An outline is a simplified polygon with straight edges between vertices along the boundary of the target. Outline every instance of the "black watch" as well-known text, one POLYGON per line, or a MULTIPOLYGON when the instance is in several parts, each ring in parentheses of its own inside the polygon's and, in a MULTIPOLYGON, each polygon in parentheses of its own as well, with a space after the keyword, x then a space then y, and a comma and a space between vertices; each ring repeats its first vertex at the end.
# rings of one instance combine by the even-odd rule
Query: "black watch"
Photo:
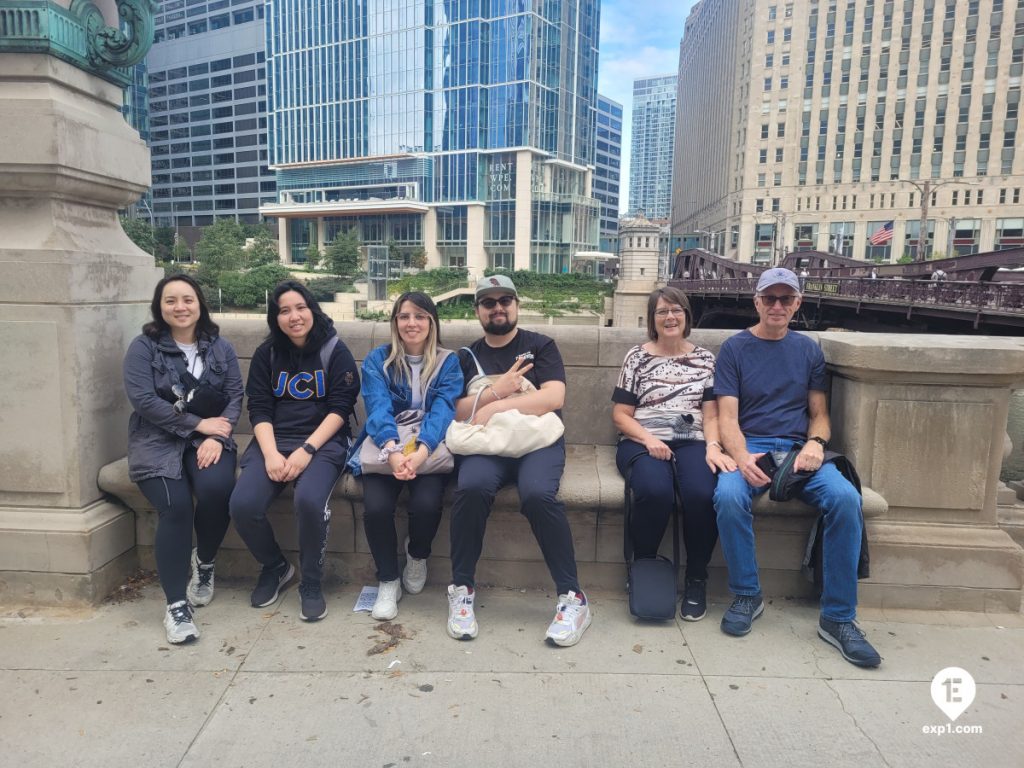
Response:
POLYGON ((828 445, 827 441, 823 438, 819 436, 812 436, 807 439, 810 441, 814 441, 820 444, 823 449, 827 449, 828 445))
POLYGON ((316 448, 307 442, 302 444, 301 448, 307 452, 310 456, 314 456, 318 450, 316 448))

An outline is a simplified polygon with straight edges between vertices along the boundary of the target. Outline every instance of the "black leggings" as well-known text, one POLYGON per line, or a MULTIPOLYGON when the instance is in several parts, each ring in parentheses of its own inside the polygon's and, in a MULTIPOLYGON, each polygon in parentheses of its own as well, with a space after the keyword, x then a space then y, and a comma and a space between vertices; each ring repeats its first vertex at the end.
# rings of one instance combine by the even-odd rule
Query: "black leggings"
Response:
POLYGON ((182 479, 160 477, 150 478, 136 484, 159 514, 154 545, 158 573, 168 605, 186 599, 186 590, 190 575, 193 526, 196 532, 198 555, 201 562, 213 562, 229 525, 228 503, 235 481, 236 452, 224 450, 218 462, 202 470, 198 468, 195 448, 190 447, 185 450, 182 463, 182 479), (193 507, 193 494, 197 502, 193 507))
POLYGON ((431 546, 440 524, 444 486, 450 474, 433 474, 419 475, 411 481, 396 480, 392 475, 376 474, 363 474, 361 478, 364 498, 364 528, 377 570, 378 581, 391 581, 399 578, 397 550, 398 543, 394 520, 397 500, 404 486, 409 488, 408 505, 409 554, 418 559, 426 559, 431 553, 431 546))
MULTIPOLYGON (((676 459, 679 491, 683 506, 681 523, 686 556, 686 578, 707 579, 707 566, 717 542, 718 534, 713 499, 717 478, 705 462, 706 445, 703 441, 670 444, 676 459)), ((656 555, 670 518, 674 501, 671 463, 651 457, 642 444, 624 438, 618 445, 616 460, 620 473, 624 473, 628 463, 634 456, 639 456, 631 466, 631 485, 633 495, 631 528, 635 557, 652 557, 656 555)))

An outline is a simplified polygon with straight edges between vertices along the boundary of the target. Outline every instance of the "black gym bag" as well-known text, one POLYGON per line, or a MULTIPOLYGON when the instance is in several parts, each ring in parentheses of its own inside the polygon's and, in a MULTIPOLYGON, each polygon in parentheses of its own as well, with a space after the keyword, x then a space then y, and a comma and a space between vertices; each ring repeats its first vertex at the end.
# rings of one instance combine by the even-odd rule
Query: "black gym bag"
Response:
POLYGON ((665 621, 674 619, 677 601, 677 576, 680 559, 679 542, 679 518, 681 503, 679 498, 675 459, 671 460, 675 501, 672 513, 673 560, 658 555, 654 557, 634 558, 633 545, 631 537, 632 495, 630 491, 630 480, 632 465, 636 459, 649 454, 640 453, 627 464, 625 479, 624 526, 624 557, 627 567, 627 588, 630 613, 638 619, 665 621))

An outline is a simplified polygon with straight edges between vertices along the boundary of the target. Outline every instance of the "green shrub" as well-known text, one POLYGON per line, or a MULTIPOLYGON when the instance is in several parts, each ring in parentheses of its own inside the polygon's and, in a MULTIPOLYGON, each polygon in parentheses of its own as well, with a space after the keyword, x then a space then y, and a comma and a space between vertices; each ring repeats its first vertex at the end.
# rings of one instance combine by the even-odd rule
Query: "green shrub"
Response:
POLYGON ((389 294, 396 296, 408 291, 420 291, 432 296, 447 292, 467 285, 468 271, 463 268, 441 268, 421 272, 415 275, 408 275, 389 283, 388 288, 389 294))
POLYGON ((355 288, 349 280, 339 277, 324 277, 310 280, 305 283, 315 298, 320 302, 333 302, 336 293, 348 293, 355 292, 355 288))

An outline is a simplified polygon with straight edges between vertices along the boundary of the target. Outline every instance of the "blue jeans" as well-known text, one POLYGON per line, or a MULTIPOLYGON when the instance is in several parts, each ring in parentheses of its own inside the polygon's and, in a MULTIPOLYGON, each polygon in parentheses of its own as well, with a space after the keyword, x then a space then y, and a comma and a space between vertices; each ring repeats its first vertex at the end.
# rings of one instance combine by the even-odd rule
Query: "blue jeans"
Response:
MULTIPOLYGON (((797 496, 804 502, 819 509, 823 515, 823 588, 820 607, 822 617, 841 622, 853 621, 856 614, 857 586, 857 570, 862 534, 861 497, 856 490, 832 464, 825 464, 811 478, 797 496)), ((751 508, 753 497, 768 490, 768 486, 757 488, 750 486, 739 471, 720 474, 714 498, 721 546, 728 566, 730 590, 736 595, 755 596, 760 594, 751 508)), ((749 438, 746 449, 752 453, 775 451, 789 452, 792 441, 767 438, 749 438)))

